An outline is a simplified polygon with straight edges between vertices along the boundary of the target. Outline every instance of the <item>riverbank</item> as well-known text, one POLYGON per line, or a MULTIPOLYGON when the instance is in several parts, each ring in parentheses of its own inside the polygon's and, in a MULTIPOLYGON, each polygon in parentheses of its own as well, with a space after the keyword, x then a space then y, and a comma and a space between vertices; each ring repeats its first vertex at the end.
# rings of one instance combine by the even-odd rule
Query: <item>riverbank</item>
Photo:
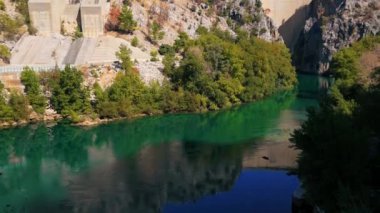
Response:
POLYGON ((306 119, 306 108, 317 105, 317 100, 311 99, 297 98, 295 92, 287 95, 277 94, 255 102, 221 110, 204 113, 170 114, 154 116, 147 116, 141 119, 118 121, 89 128, 78 128, 63 122, 53 126, 39 124, 4 130, 0 131, 0 170, 3 174, 0 178, 3 184, 0 188, 0 211, 8 205, 16 211, 20 208, 33 212, 47 206, 51 212, 63 207, 66 212, 73 212, 73 208, 99 209, 99 198, 106 201, 110 208, 122 208, 125 212, 152 211, 153 205, 161 208, 164 212, 183 211, 187 209, 196 209, 202 212, 209 207, 223 203, 224 209, 230 211, 234 205, 242 206, 238 210, 255 212, 261 210, 291 213, 291 194, 298 184, 297 176, 289 176, 287 171, 278 168, 293 168, 297 153, 289 145, 288 139, 290 132, 306 119), (120 198, 124 199, 119 202, 108 202, 120 198), (132 204, 140 202, 139 208, 132 204), (25 193, 18 193, 21 187, 25 193), (140 200, 141 196, 149 198, 140 200))

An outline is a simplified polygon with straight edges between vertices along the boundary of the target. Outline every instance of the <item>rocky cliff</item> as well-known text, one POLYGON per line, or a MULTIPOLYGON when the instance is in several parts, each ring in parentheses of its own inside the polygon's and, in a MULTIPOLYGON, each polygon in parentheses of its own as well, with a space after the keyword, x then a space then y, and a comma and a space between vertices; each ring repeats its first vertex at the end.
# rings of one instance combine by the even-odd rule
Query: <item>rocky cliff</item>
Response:
POLYGON ((332 55, 340 49, 348 46, 354 42, 368 35, 375 35, 380 33, 380 2, 377 0, 312 0, 310 7, 310 13, 303 30, 296 44, 293 59, 298 71, 311 73, 324 74, 329 70, 329 64, 332 58, 332 55))
POLYGON ((272 19, 266 15, 260 3, 255 0, 223 0, 213 1, 195 0, 180 0, 170 1, 162 0, 160 1, 132 1, 132 8, 134 17, 138 23, 140 31, 147 33, 150 20, 155 20, 159 22, 165 32, 165 38, 159 43, 172 43, 177 37, 179 31, 185 32, 192 37, 196 36, 196 30, 201 26, 208 28, 215 26, 223 30, 227 30, 233 35, 238 28, 247 30, 253 35, 268 41, 283 41, 272 19))
POLYGON ((238 28, 244 29, 252 35, 268 41, 283 41, 274 22, 271 18, 266 15, 260 0, 226 0, 224 1, 219 1, 216 5, 216 10, 218 15, 226 17, 230 27, 236 30, 238 28))

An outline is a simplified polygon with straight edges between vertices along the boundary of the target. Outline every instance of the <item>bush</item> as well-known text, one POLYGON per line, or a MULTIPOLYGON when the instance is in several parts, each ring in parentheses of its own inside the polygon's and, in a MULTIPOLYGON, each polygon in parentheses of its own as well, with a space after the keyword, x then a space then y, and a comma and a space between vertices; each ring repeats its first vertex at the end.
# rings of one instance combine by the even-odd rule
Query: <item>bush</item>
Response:
POLYGON ((175 53, 175 52, 174 48, 170 45, 166 44, 162 44, 159 48, 158 52, 159 52, 160 55, 172 54, 175 53))
POLYGON ((131 72, 132 70, 133 62, 131 60, 131 55, 130 57, 131 51, 127 46, 123 45, 122 44, 119 48, 119 50, 116 54, 117 57, 120 61, 121 59, 122 67, 125 72, 131 72))
POLYGON ((154 62, 158 61, 160 59, 157 58, 158 54, 157 50, 153 50, 150 52, 151 58, 150 60, 154 62))
POLYGON ((29 113, 28 106, 29 104, 27 99, 24 95, 14 91, 12 91, 10 95, 9 101, 9 105, 12 110, 13 120, 16 121, 27 120, 29 117, 29 113))
POLYGON ((0 121, 9 121, 13 120, 13 114, 11 106, 10 108, 3 94, 4 90, 4 86, 0 80, 0 121))
POLYGON ((30 18, 28 6, 28 0, 11 0, 15 2, 16 2, 16 8, 19 13, 23 16, 26 24, 30 24, 30 18))
POLYGON ((131 42, 131 44, 133 47, 137 47, 139 45, 139 41, 137 37, 134 37, 131 42))
POLYGON ((119 19, 120 22, 119 29, 128 33, 132 33, 135 29, 137 27, 137 23, 133 18, 132 10, 126 5, 124 5, 120 14, 119 19))
POLYGON ((4 45, 0 44, 0 60, 1 58, 4 62, 9 63, 10 57, 11 57, 11 53, 8 48, 9 47, 7 47, 4 45))
POLYGON ((162 40, 165 35, 165 34, 162 30, 162 26, 155 21, 151 24, 150 23, 149 33, 149 37, 152 43, 156 44, 159 40, 162 40))
POLYGON ((18 19, 13 19, 8 15, 5 13, 0 13, 0 33, 2 33, 6 38, 10 39, 14 39, 15 37, 18 33, 19 28, 23 25, 22 20, 18 19))
POLYGON ((5 11, 6 8, 3 0, 0 0, 0 10, 5 11))

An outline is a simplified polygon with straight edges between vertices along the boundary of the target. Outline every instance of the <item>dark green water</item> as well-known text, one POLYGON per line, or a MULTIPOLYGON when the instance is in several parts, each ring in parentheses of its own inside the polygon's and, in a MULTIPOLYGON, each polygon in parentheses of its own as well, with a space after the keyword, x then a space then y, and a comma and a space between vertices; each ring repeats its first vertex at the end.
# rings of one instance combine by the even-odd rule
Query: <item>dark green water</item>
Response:
POLYGON ((0 131, 0 212, 232 212, 290 212, 291 193, 297 187, 298 181, 296 177, 287 175, 285 168, 294 166, 295 153, 288 145, 289 134, 306 119, 305 108, 317 105, 316 97, 328 86, 327 80, 309 76, 300 76, 300 92, 280 94, 258 102, 218 112, 202 114, 169 115, 143 118, 133 121, 123 121, 88 129, 84 129, 61 124, 53 126, 47 126, 42 124, 0 131), (263 153, 270 155, 268 160, 263 159, 263 153))

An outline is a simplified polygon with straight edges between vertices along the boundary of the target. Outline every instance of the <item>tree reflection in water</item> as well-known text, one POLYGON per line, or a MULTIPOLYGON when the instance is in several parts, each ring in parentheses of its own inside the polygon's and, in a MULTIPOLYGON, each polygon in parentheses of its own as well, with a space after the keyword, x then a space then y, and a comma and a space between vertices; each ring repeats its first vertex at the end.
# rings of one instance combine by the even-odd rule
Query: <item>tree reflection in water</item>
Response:
POLYGON ((62 124, 50 127, 43 125, 36 125, 0 131, 0 204, 0 211, 16 212, 18 211, 41 212, 156 212, 161 210, 166 202, 183 202, 194 201, 202 197, 231 189, 242 169, 244 150, 266 137, 283 133, 281 117, 283 110, 294 108, 303 114, 306 105, 313 105, 315 102, 299 101, 294 93, 277 95, 259 102, 223 111, 203 114, 190 114, 159 116, 140 119, 133 121, 123 121, 87 129, 78 128, 62 124))

